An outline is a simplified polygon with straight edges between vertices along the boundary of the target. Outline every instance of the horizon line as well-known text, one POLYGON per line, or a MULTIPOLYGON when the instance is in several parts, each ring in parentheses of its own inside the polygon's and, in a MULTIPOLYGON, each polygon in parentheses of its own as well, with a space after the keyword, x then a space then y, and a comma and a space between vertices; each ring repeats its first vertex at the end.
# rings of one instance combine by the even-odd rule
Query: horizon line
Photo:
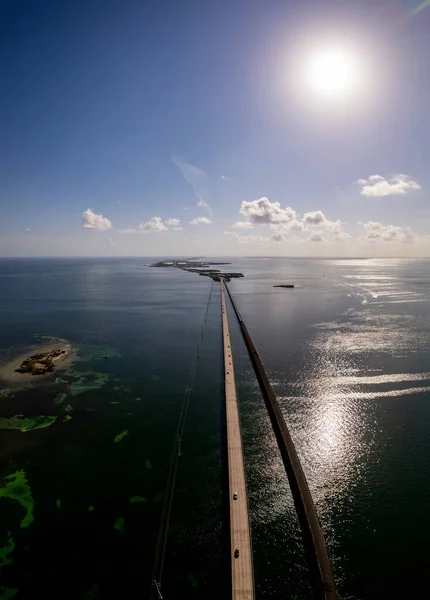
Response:
POLYGON ((363 260, 382 259, 430 259, 430 256, 365 256, 361 255, 353 256, 338 255, 328 256, 302 255, 298 256, 264 255, 204 255, 199 256, 173 255, 79 255, 65 255, 51 256, 47 255, 33 256, 26 256, 0 256, 0 260, 11 260, 24 259, 28 260, 47 259, 128 259, 132 258, 135 259, 156 258, 168 260, 170 258, 182 258, 190 260, 194 260, 210 258, 234 258, 238 259, 242 258, 255 259, 263 258, 268 259, 314 259, 323 260, 344 259, 355 260, 359 259, 363 260))

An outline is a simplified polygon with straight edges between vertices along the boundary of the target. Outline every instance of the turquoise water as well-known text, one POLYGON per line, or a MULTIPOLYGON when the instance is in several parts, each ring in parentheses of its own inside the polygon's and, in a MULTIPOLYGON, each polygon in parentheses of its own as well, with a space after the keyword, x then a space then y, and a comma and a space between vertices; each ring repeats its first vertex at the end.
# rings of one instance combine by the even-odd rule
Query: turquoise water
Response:
MULTIPOLYGON (((228 598, 228 547, 226 535, 225 458, 223 451, 223 392, 219 287, 205 278, 172 269, 153 269, 143 266, 153 259, 0 259, 0 361, 3 365, 30 347, 61 339, 73 344, 75 360, 41 382, 21 384, 0 381, 0 418, 57 417, 49 426, 35 430, 0 429, 0 490, 8 487, 7 477, 23 470, 27 484, 0 498, 0 589, 18 590, 16 598, 99 598, 148 596, 164 490, 177 423, 197 340, 202 343, 183 442, 163 578, 164 598, 228 598), (33 521, 22 527, 30 505, 33 521), (213 288, 206 323, 204 317, 212 284, 213 288)), ((230 284, 279 399, 304 466, 327 539, 341 598, 392 598, 404 593, 410 598, 426 582, 427 556, 425 533, 430 524, 426 509, 430 491, 430 373, 428 349, 430 337, 429 260, 354 260, 234 259, 232 267, 246 276, 230 284), (273 289, 276 283, 295 283, 297 290, 273 289)), ((270 423, 235 320, 229 312, 242 423, 252 531, 257 597, 310 599, 308 575, 292 498, 270 423)))

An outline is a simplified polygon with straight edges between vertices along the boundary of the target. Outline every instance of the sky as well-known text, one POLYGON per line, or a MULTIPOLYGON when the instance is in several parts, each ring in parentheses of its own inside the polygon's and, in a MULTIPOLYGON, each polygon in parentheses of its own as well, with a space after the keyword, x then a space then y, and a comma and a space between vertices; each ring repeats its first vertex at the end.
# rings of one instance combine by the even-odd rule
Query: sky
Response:
POLYGON ((293 0, 0 0, 0 256, 430 256, 430 0, 293 0))

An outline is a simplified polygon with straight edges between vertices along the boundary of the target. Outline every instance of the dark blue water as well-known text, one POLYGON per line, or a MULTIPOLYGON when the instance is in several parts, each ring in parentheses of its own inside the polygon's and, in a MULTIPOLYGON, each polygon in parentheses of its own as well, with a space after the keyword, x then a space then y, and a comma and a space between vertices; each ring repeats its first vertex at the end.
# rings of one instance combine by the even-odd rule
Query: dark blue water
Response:
MULTIPOLYGON (((225 535, 225 475, 223 449, 223 395, 219 288, 205 278, 172 269, 150 269, 145 259, 0 260, 0 362, 4 365, 27 349, 52 340, 66 340, 75 350, 74 360, 43 381, 19 383, 0 380, 0 544, 0 588, 7 597, 82 598, 147 597, 172 446, 197 340, 201 340, 201 350, 186 427, 167 548, 163 585, 165 598, 228 598, 228 548, 225 535), (58 417, 49 427, 25 431, 4 428, 16 414, 19 418, 58 417), (23 471, 27 483, 16 490, 16 497, 1 495, 10 475, 23 471), (33 511, 33 522, 22 527, 29 505, 33 511)), ((346 260, 234 259, 233 269, 246 275, 230 285, 275 389, 304 466, 327 539, 341 598, 392 598, 402 594, 409 597, 426 584, 427 560, 426 533, 430 526, 426 508, 430 494, 430 373, 428 349, 430 339, 429 260, 346 260), (272 288, 276 283, 295 283, 295 290, 272 288)), ((267 414, 232 312, 230 316, 249 492, 257 597, 309 599, 308 574, 292 497, 267 414)))

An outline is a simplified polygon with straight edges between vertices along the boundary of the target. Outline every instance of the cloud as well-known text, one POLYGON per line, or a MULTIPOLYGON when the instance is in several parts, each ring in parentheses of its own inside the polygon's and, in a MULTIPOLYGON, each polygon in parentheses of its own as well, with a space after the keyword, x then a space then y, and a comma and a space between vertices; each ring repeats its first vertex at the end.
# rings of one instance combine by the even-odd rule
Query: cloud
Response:
POLYGON ((413 190, 420 190, 421 186, 409 176, 405 174, 398 174, 388 180, 387 180, 379 175, 371 175, 366 179, 360 179, 354 182, 363 187, 360 194, 367 197, 380 197, 394 195, 403 195, 413 190))
POLYGON ((89 207, 82 215, 82 227, 87 229, 106 230, 112 228, 112 222, 108 219, 103 216, 104 215, 94 213, 89 207))
POLYGON ((153 217, 145 222, 139 224, 138 228, 128 228, 119 230, 119 233, 139 233, 158 232, 167 231, 167 226, 165 225, 160 217, 153 217))
POLYGON ((392 225, 384 225, 379 222, 368 221, 370 222, 360 222, 360 225, 365 229, 365 235, 364 240, 375 243, 380 242, 389 242, 412 243, 418 240, 418 236, 408 227, 400 227, 392 225))
POLYGON ((172 155, 172 160, 177 167, 181 170, 186 181, 191 185, 198 200, 197 206, 206 208, 210 217, 212 215, 211 209, 206 199, 207 193, 207 177, 206 172, 198 167, 187 162, 177 155, 172 155))
POLYGON ((31 228, 26 228, 25 231, 27 232, 31 232, 34 230, 31 228))
POLYGON ((275 242, 285 242, 286 240, 286 239, 283 234, 279 233, 275 233, 277 234, 272 235, 271 240, 275 242))
POLYGON ((224 180, 227 178, 223 175, 221 175, 221 179, 224 180))
POLYGON ((255 223, 255 225, 267 225, 276 232, 271 239, 277 242, 283 242, 288 241, 284 233, 295 231, 301 232, 310 231, 319 235, 318 239, 321 241, 338 242, 351 238, 343 229, 341 220, 330 221, 321 210, 312 211, 305 213, 302 218, 292 207, 282 208, 279 202, 271 202, 265 197, 250 202, 245 201, 241 202, 240 213, 247 217, 248 221, 239 221, 231 227, 238 229, 252 228, 255 223))
POLYGON ((333 241, 337 242, 341 242, 347 240, 351 238, 351 235, 342 230, 338 231, 333 231, 331 235, 333 241))
POLYGON ((199 197, 197 202, 197 206, 205 208, 208 212, 208 213, 211 217, 212 215, 211 209, 208 203, 201 197, 199 197))
POLYGON ((144 232, 158 232, 167 230, 167 228, 160 217, 153 217, 147 221, 140 224, 139 229, 144 232))
POLYGON ((340 220, 332 221, 327 218, 321 210, 306 212, 303 216, 302 223, 306 230, 316 231, 314 235, 309 239, 312 241, 326 241, 325 237, 331 239, 331 241, 342 241, 351 237, 343 230, 342 223, 340 220), (316 239, 318 235, 319 234, 320 239, 316 239))
POLYGON ((303 222, 305 226, 319 226, 326 223, 328 221, 327 220, 325 216, 321 210, 319 210, 310 212, 304 214, 303 218, 303 222))
POLYGON ((172 160, 177 167, 181 170, 186 181, 190 184, 195 188, 200 188, 203 186, 206 179, 206 172, 196 166, 186 162, 177 155, 172 155, 172 160))
POLYGON ((164 221, 165 225, 174 227, 178 227, 180 224, 180 220, 176 218, 169 218, 164 221))
POLYGON ((140 233, 157 232, 166 231, 170 226, 172 230, 181 231, 183 228, 179 226, 180 224, 180 220, 176 218, 169 218, 163 221, 160 217, 153 217, 145 222, 139 224, 138 228, 128 228, 119 230, 119 233, 140 233))
POLYGON ((310 242, 324 242, 326 241, 323 235, 319 233, 314 233, 309 239, 310 242))
POLYGON ((239 221, 232 225, 232 228, 237 229, 249 229, 253 228, 253 224, 251 222, 247 221, 239 221))
POLYGON ((212 222, 209 218, 205 217, 197 217, 188 222, 192 225, 205 224, 211 224, 212 222))
POLYGON ((240 213, 249 219, 250 222, 257 224, 269 224, 282 225, 285 227, 291 227, 297 224, 297 214, 291 207, 283 208, 281 207, 279 202, 271 202, 265 197, 250 202, 244 201, 241 204, 240 213))

